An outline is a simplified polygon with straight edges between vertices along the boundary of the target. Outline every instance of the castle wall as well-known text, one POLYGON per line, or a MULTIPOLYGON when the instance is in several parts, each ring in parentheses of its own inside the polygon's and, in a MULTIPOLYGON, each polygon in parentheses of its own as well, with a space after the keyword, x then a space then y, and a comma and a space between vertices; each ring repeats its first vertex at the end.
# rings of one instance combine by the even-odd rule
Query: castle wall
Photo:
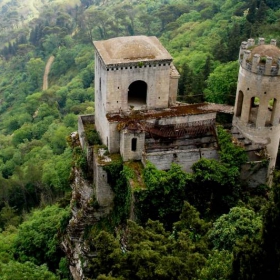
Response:
POLYGON ((187 150, 201 148, 205 148, 216 147, 217 145, 217 141, 213 134, 211 133, 206 133, 202 135, 200 134, 196 136, 192 135, 184 135, 183 137, 171 139, 162 139, 159 141, 151 137, 152 138, 146 138, 145 141, 145 150, 147 153, 152 152, 166 151, 180 148, 178 149, 183 150, 187 150))
POLYGON ((153 152, 144 154, 142 160, 144 167, 147 161, 152 163, 160 170, 169 170, 172 163, 175 163, 181 166, 184 171, 188 172, 192 172, 192 165, 202 158, 215 159, 219 158, 217 150, 214 148, 201 148, 203 149, 181 150, 176 150, 160 152, 153 152))
POLYGON ((134 160, 141 160, 142 156, 142 153, 144 149, 145 139, 145 132, 131 132, 125 129, 121 131, 120 144, 120 152, 123 159, 123 161, 134 160))
POLYGON ((259 160, 259 162, 249 162, 243 165, 242 165, 240 177, 241 181, 247 183, 249 187, 256 187, 262 184, 266 184, 267 180, 267 168, 266 166, 262 166, 262 164, 259 160))
POLYGON ((208 113, 202 114, 197 114, 181 116, 169 117, 163 117, 159 119, 148 119, 147 122, 152 123, 156 123, 159 125, 172 125, 190 123, 195 122, 193 123, 199 122, 215 120, 216 116, 216 112, 212 113, 206 112, 208 113))
POLYGON ((169 95, 169 83, 170 67, 169 63, 158 63, 154 64, 146 64, 142 66, 135 64, 128 66, 109 68, 108 69, 106 77, 107 89, 107 100, 105 106, 105 108, 108 113, 113 112, 119 112, 120 108, 125 111, 129 109, 128 100, 128 89, 131 84, 136 81, 144 81, 147 85, 147 94, 146 107, 147 109, 158 108, 164 108, 168 107, 169 95))
POLYGON ((98 154, 94 153, 93 167, 94 175, 94 190, 95 196, 99 205, 102 207, 107 207, 111 209, 113 205, 114 194, 109 184, 108 183, 108 179, 107 172, 103 169, 103 165, 99 163, 99 158, 98 154))
POLYGON ((106 96, 107 88, 106 84, 107 80, 107 72, 99 56, 96 53, 95 58, 95 123, 96 129, 99 133, 101 140, 104 145, 107 145, 107 140, 109 137, 109 123, 106 117, 106 96))
MULTIPOLYGON (((237 92, 237 96, 241 90, 244 95, 241 115, 240 120, 248 124, 250 115, 251 107, 251 100, 254 96, 259 98, 259 104, 258 113, 256 121, 256 126, 259 127, 265 126, 267 118, 269 101, 275 97, 279 99, 276 103, 275 114, 273 118, 273 125, 278 125, 280 116, 280 97, 277 96, 277 93, 280 92, 280 76, 268 76, 260 75, 250 72, 240 66, 238 81, 237 92)), ((235 111, 236 116, 238 105, 238 98, 236 98, 235 111)))
POLYGON ((83 116, 78 116, 78 128, 79 140, 82 148, 86 153, 86 154, 88 165, 89 172, 92 172, 93 174, 93 148, 91 145, 90 147, 86 138, 84 127, 84 123, 95 123, 95 119, 94 115, 81 115, 83 116))
POLYGON ((180 76, 179 72, 177 70, 174 66, 175 65, 171 65, 170 74, 170 78, 169 95, 169 104, 170 106, 175 105, 177 98, 178 84, 180 76))
POLYGON ((87 149, 87 142, 85 138, 85 133, 84 126, 82 118, 82 116, 78 116, 78 130, 79 138, 82 149, 87 149))
POLYGON ((114 123, 109 123, 109 134, 108 143, 105 143, 105 146, 106 144, 110 153, 119 153, 120 151, 120 133, 117 128, 118 123, 116 122, 112 122, 114 123))
POLYGON ((272 172, 275 166, 279 143, 280 133, 280 127, 279 123, 280 115, 280 99, 279 95, 280 89, 280 63, 279 56, 280 52, 276 45, 276 40, 271 40, 270 45, 264 45, 264 38, 259 38, 259 42, 258 46, 254 46, 255 44, 254 40, 250 39, 246 42, 242 42, 239 55, 240 68, 239 72, 234 115, 233 122, 233 126, 237 128, 242 134, 242 135, 256 144, 261 144, 265 145, 270 158, 268 169, 268 183, 271 183, 272 177, 272 172), (256 98, 258 98, 258 104, 255 104, 256 98))
MULTIPOLYGON (((204 114, 194 115, 179 116, 171 117, 163 117, 160 119, 148 119, 145 121, 152 124, 163 125, 177 125, 189 123, 189 124, 198 125, 204 122, 209 123, 215 122, 216 113, 208 113, 208 112, 204 114)), ((131 145, 126 142, 125 146, 121 147, 120 141, 124 141, 120 136, 120 133, 117 128, 118 122, 110 122, 109 127, 107 132, 108 138, 108 143, 106 138, 103 143, 107 145, 110 153, 117 153, 121 151, 123 157, 130 149, 131 145)), ((144 150, 144 144, 142 149, 140 153, 144 150)), ((131 159, 132 155, 129 155, 128 158, 131 159)), ((141 146, 142 148, 142 143, 139 147, 139 150, 141 146)), ((206 143, 208 140, 203 141, 206 143)), ((140 140, 139 144, 141 142, 143 140, 140 140)), ((124 140, 129 141, 131 140, 124 140)), ((144 138, 144 133, 143 136, 144 138)))
POLYGON ((266 148, 270 158, 268 169, 269 184, 270 182, 271 184, 272 177, 272 173, 274 169, 276 162, 278 151, 279 142, 280 136, 280 125, 271 127, 255 127, 250 125, 243 122, 238 118, 234 117, 233 122, 233 126, 235 126, 244 136, 252 141, 257 144, 261 144, 266 145, 266 148))

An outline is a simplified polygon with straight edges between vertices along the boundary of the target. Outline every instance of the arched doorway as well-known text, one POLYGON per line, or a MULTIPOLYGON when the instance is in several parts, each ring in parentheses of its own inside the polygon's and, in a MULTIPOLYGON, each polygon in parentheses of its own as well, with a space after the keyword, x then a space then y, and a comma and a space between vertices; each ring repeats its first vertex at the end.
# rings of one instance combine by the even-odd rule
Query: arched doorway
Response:
POLYGON ((132 83, 131 83, 128 89, 128 105, 135 107, 140 107, 144 105, 146 105, 147 95, 147 85, 144 81, 138 80, 132 83))

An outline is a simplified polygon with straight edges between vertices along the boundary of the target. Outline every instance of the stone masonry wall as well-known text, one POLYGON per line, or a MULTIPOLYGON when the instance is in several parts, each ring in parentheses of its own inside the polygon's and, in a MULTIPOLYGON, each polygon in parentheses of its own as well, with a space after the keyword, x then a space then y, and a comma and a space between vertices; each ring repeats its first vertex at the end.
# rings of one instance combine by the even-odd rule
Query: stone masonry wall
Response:
POLYGON ((99 157, 97 153, 95 151, 94 156, 93 164, 94 168, 94 188, 95 196, 99 205, 103 207, 107 207, 108 212, 112 209, 113 205, 114 194, 108 182, 107 172, 103 169, 103 164, 99 164, 99 157))
POLYGON ((170 65, 166 64, 161 64, 159 65, 151 65, 151 68, 147 65, 140 67, 136 65, 135 66, 118 68, 118 70, 111 70, 107 72, 107 97, 106 108, 105 106, 107 112, 117 112, 121 109, 125 111, 129 109, 128 102, 128 89, 130 84, 138 80, 143 81, 147 84, 147 109, 158 108, 167 108, 169 99, 170 65))
POLYGON ((120 152, 123 159, 123 161, 134 160, 141 160, 142 156, 142 153, 144 149, 145 139, 145 132, 131 132, 125 129, 126 130, 122 130, 120 144, 121 142, 120 152), (132 150, 132 139, 136 139, 135 147, 135 151, 132 150))
POLYGON ((158 169, 162 170, 166 170, 170 169, 171 163, 175 163, 181 166, 184 171, 188 172, 192 172, 191 167, 196 162, 203 157, 203 158, 214 159, 218 159, 218 153, 216 149, 212 148, 207 149, 201 148, 203 149, 181 150, 177 150, 160 152, 146 153, 143 156, 142 162, 145 166, 146 161, 149 161, 155 165, 158 169))

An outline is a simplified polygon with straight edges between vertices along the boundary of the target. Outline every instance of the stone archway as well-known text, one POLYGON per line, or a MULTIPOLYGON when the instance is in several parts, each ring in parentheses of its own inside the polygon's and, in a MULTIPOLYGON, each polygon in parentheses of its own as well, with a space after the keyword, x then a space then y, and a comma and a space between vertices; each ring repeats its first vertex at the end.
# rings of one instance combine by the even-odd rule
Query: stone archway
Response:
POLYGON ((129 88, 128 89, 128 105, 130 106, 137 107, 135 108, 140 107, 147 104, 147 86, 146 82, 139 80, 137 80, 130 84, 129 88))

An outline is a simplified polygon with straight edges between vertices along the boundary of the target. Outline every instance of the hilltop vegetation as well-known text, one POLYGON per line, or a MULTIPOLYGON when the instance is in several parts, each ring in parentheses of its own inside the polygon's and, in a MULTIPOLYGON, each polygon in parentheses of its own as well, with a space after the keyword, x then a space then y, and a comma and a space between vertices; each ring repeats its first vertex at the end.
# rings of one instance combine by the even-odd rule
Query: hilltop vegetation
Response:
MULTIPOLYGON (((236 60, 241 41, 262 36, 268 41, 273 38, 280 42, 279 28, 280 4, 278 0, 253 0, 249 1, 233 0, 140 0, 123 1, 105 0, 57 1, 7 1, 0 1, 0 39, 1 43, 0 80, 0 226, 3 230, 0 236, 2 240, 0 250, 0 273, 8 279, 12 279, 11 269, 28 273, 35 279, 38 273, 46 275, 44 279, 68 278, 67 264, 59 248, 57 229, 62 232, 69 217, 67 208, 70 196, 71 172, 74 162, 73 151, 68 145, 66 139, 69 134, 77 129, 77 115, 94 112, 94 53, 91 40, 101 40, 117 36, 144 35, 157 36, 172 55, 176 66, 180 70, 179 99, 189 102, 206 101, 233 104, 235 94, 238 66, 236 60), (44 69, 50 55, 56 56, 49 75, 49 89, 42 91, 44 69), (46 232, 42 225, 53 224, 54 220, 58 222, 52 231, 46 232), (32 247, 27 233, 32 230, 36 246, 32 247), (32 213, 32 209, 52 205, 32 213), (45 255, 35 256, 35 252, 41 250, 45 255)), ((129 254, 123 256, 118 241, 112 233, 102 232, 97 236, 92 236, 93 248, 101 239, 112 245, 112 252, 101 246, 98 261, 91 264, 91 272, 99 279, 128 279, 130 265, 139 269, 136 279, 180 279, 178 275, 167 274, 180 269, 185 272, 183 279, 229 279, 232 274, 237 279, 258 279, 267 271, 273 280, 277 273, 280 248, 274 247, 268 238, 271 232, 280 232, 277 226, 279 197, 277 187, 279 183, 276 176, 274 196, 269 199, 267 188, 263 186, 251 193, 237 180, 238 170, 232 161, 219 164, 202 161, 193 167, 195 172, 192 178, 175 168, 169 173, 157 174, 150 165, 146 171, 146 176, 166 177, 164 189, 152 183, 148 192, 139 195, 138 200, 149 210, 151 197, 155 199, 158 212, 152 212, 153 216, 147 216, 148 210, 140 216, 143 228, 131 222, 127 229, 141 235, 140 241, 129 239, 129 254), (238 227, 236 215, 244 219, 245 233, 231 234, 230 248, 223 243, 228 228, 220 229, 224 235, 218 240, 218 230, 216 225, 228 223, 238 227), (277 261, 259 266, 262 261, 262 253, 272 257, 277 261), (195 258, 197 266, 195 271, 192 263, 184 263, 185 258, 195 258), (193 218, 193 224, 184 216, 187 210, 193 218), (166 200, 164 204, 155 197, 159 194, 166 200), (161 221, 165 227, 157 222, 146 222, 150 218, 161 221), (202 216, 189 204, 184 204, 184 199, 196 207, 202 216), (252 231, 247 219, 255 221, 252 231), (205 181, 205 168, 209 174, 209 182, 205 181), (177 178, 181 176, 173 187, 171 178, 177 178), (222 258, 225 265, 215 266, 222 258), (233 205, 238 208, 227 213, 233 205), (159 254, 164 254, 164 259, 160 261, 159 254), (144 271, 147 266, 151 269, 150 273, 144 271), (177 186, 179 192, 171 192, 177 186), (171 231, 174 222, 176 231, 171 231), (144 258, 149 263, 140 263, 144 258), (138 254, 140 243, 142 251, 138 254), (110 270, 113 277, 107 275, 110 270)), ((275 233, 272 240, 277 244, 280 235, 275 233)))

